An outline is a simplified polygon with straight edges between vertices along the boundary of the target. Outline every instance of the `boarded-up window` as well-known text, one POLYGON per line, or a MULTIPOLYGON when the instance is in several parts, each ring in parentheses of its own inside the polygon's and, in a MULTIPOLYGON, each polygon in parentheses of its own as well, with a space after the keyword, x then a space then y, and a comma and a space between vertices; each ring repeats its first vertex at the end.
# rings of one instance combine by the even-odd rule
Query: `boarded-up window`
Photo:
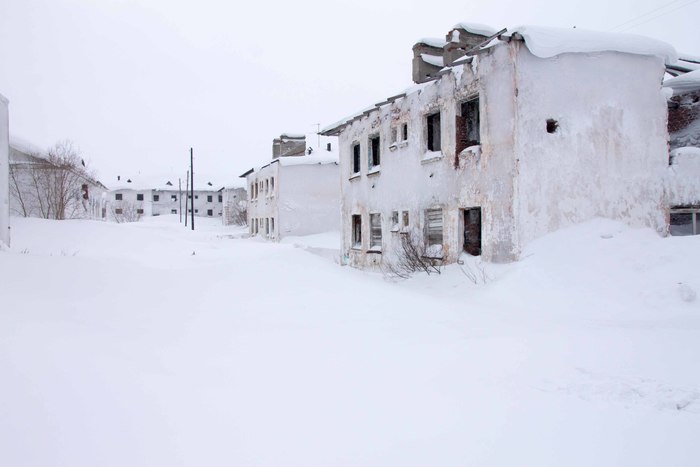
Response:
POLYGON ((700 206, 677 206, 672 208, 671 207, 670 220, 670 235, 677 236, 700 235, 700 206))
POLYGON ((353 247, 360 248, 362 244, 362 234, 361 215, 352 215, 352 239, 353 247))
POLYGON ((380 166, 380 138, 378 135, 370 138, 369 141, 369 170, 376 166, 380 166))
POLYGON ((425 211, 426 233, 427 246, 442 245, 443 241, 443 222, 442 209, 429 209, 425 211))
POLYGON ((361 160, 360 151, 360 145, 361 144, 357 143, 353 145, 353 173, 359 173, 360 171, 360 164, 361 160))
POLYGON ((458 154, 468 147, 480 144, 480 124, 479 99, 475 98, 461 103, 457 109, 456 124, 456 153, 458 154))
POLYGON ((428 115, 426 120, 427 128, 427 147, 429 151, 441 151, 441 140, 440 117, 440 112, 434 114, 428 115))
POLYGON ((377 213, 372 213, 374 214, 370 214, 370 248, 377 249, 381 249, 382 243, 382 233, 381 218, 381 214, 377 213))

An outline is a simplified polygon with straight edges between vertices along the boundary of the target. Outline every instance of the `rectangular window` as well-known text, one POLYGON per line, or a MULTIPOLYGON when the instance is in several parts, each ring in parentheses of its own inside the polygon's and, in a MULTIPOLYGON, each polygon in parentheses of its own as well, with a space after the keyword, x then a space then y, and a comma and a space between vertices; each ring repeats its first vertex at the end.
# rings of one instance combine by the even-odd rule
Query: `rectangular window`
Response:
POLYGON ((173 195, 175 194, 171 195, 171 201, 177 201, 177 195, 173 195))
POLYGON ((395 232, 399 230, 399 212, 397 211, 392 211, 392 215, 391 220, 392 227, 391 228, 392 232, 395 232))
POLYGON ((175 209, 171 209, 171 214, 177 214, 177 210, 175 209))
POLYGON ((195 195, 195 199, 198 199, 198 195, 195 195))
POLYGON ((144 212, 144 210, 142 209, 137 209, 137 214, 143 214, 144 212))
POLYGON ((270 230, 274 235, 275 227, 275 220, 276 219, 272 218, 270 220, 270 230))
POLYGON ((117 193, 116 195, 115 193, 115 200, 121 200, 123 199, 123 195, 121 193, 117 193))
POLYGON ((207 195, 207 202, 213 202, 213 196, 211 195, 207 195))
POLYGON ((158 202, 159 200, 159 195, 155 194, 153 196, 153 200, 154 202, 158 202))
POLYGON ((139 201, 143 201, 144 199, 144 195, 142 194, 137 194, 136 200, 139 201))
POLYGON ((121 208, 116 208, 115 210, 115 214, 123 214, 123 209, 121 208))
POLYGON ((372 213, 374 214, 370 214, 370 249, 381 249, 382 243, 382 233, 381 218, 381 214, 377 213, 372 213))
POLYGON ((356 142, 353 146, 353 174, 356 174, 360 172, 361 155, 360 154, 360 144, 356 142))
POLYGON ((377 136, 370 137, 369 142, 369 156, 368 160, 369 164, 369 170, 375 167, 380 166, 380 138, 377 134, 377 136))
POLYGON ((425 211, 426 229, 426 242, 429 247, 432 246, 442 245, 443 241, 443 222, 442 209, 429 209, 425 211))
POLYGON ((275 181, 274 177, 271 177, 270 180, 270 185, 271 195, 274 196, 275 181))
POLYGON ((427 147, 429 151, 441 151, 441 142, 440 113, 438 112, 427 116, 426 122, 427 126, 427 147))
POLYGON ((475 98, 461 103, 457 109, 456 124, 456 153, 458 154, 468 147, 480 144, 480 124, 479 99, 475 98))
POLYGON ((671 208, 670 215, 670 234, 673 236, 679 236, 700 235, 700 206, 676 206, 671 208))
POLYGON ((401 141, 407 141, 408 139, 408 125, 407 123, 403 123, 401 127, 402 134, 401 141))
POLYGON ((269 193, 269 179, 266 179, 265 182, 265 192, 267 196, 269 193))
POLYGON ((267 218, 265 220, 265 231, 266 235, 269 235, 270 233, 270 220, 271 219, 267 218))
POLYGON ((218 202, 222 202, 223 198, 222 195, 218 195, 218 202))
POLYGON ((213 216, 213 211, 212 209, 208 209, 207 211, 207 215, 209 216, 213 216))
POLYGON ((407 211, 403 211, 402 214, 402 226, 405 228, 409 226, 409 212, 407 211))
POLYGON ((198 213, 198 209, 195 209, 195 213, 198 213))
POLYGON ((352 238, 353 248, 361 248, 362 244, 362 224, 360 215, 352 215, 352 238))

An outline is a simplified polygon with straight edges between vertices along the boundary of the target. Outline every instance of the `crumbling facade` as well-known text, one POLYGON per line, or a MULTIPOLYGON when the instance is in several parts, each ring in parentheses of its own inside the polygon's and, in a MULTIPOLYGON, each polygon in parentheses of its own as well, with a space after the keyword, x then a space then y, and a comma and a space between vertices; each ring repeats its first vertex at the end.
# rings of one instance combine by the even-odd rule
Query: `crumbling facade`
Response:
MULTIPOLYGON (((414 77, 420 84, 323 130, 322 134, 339 136, 341 183, 342 252, 345 262, 362 268, 390 265, 401 253, 405 238, 421 244, 424 257, 443 263, 456 262, 463 251, 497 263, 518 260, 525 245, 548 232, 596 217, 620 219, 634 226, 650 227, 662 233, 667 229, 667 214, 662 177, 668 164, 666 102, 660 88, 666 62, 674 60, 672 47, 651 39, 630 50, 616 42, 617 35, 588 33, 584 31, 525 28, 491 37, 492 29, 461 23, 445 35, 443 62, 453 64, 427 74, 414 68, 414 77), (561 48, 554 50, 544 47, 553 34, 560 38, 561 48)), ((428 56, 423 44, 413 66, 427 70, 423 62, 441 64, 428 56)))
MULTIPOLYGON (((339 207, 340 197, 338 155, 334 147, 334 138, 326 138, 321 148, 306 147, 306 142, 295 141, 297 149, 304 147, 302 156, 295 151, 279 154, 273 148, 273 160, 268 164, 258 169, 252 169, 241 175, 247 182, 248 195, 247 208, 249 234, 277 241, 286 236, 306 235, 339 230, 340 224, 340 214, 339 207)), ((275 149, 278 140, 284 139, 284 135, 272 144, 275 149)))

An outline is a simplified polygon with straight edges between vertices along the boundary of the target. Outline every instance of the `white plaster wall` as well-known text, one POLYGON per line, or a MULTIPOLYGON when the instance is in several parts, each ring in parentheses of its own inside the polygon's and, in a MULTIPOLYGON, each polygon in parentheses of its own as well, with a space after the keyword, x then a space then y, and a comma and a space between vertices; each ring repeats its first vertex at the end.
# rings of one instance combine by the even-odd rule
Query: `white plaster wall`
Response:
POLYGON ((668 207, 679 206, 700 205, 700 148, 696 151, 684 151, 674 156, 673 163, 666 170, 665 178, 668 207))
POLYGON ((339 166, 333 162, 328 164, 312 164, 282 166, 278 167, 279 175, 276 179, 278 221, 275 226, 280 237, 304 235, 332 231, 338 231, 340 227, 340 201, 339 166))
POLYGON ((224 225, 234 225, 239 212, 247 209, 247 192, 245 188, 228 188, 223 191, 223 217, 222 221, 224 225))
POLYGON ((595 217, 603 217, 621 220, 633 226, 643 226, 665 231, 666 221, 663 180, 668 161, 667 104, 661 92, 664 64, 660 58, 611 52, 591 54, 564 54, 548 59, 535 58, 521 42, 513 42, 517 52, 517 73, 516 156, 518 160, 518 189, 516 199, 520 244, 524 245, 545 233, 595 217), (558 121, 557 132, 547 134, 546 121, 549 117, 558 121))
POLYGON ((152 205, 152 215, 156 216, 161 215, 180 214, 180 207, 182 206, 183 214, 185 209, 185 200, 187 193, 183 187, 181 194, 178 189, 170 190, 154 190, 146 195, 145 196, 151 197, 152 205), (153 200, 153 195, 158 195, 159 197, 158 201, 153 200), (171 199, 174 194, 175 200, 171 199), (172 209, 177 212, 172 213, 172 209))
POLYGON ((151 190, 117 189, 119 190, 111 190, 107 195, 107 219, 114 221, 114 210, 120 208, 124 209, 127 206, 132 206, 136 209, 143 209, 143 213, 140 217, 151 216, 152 214, 152 203, 151 190), (137 201, 137 194, 143 194, 143 201, 137 201), (122 194, 122 200, 116 200, 116 194, 122 194))
POLYGON ((9 122, 8 101, 4 96, 0 95, 0 243, 10 246, 10 217, 9 174, 9 122))

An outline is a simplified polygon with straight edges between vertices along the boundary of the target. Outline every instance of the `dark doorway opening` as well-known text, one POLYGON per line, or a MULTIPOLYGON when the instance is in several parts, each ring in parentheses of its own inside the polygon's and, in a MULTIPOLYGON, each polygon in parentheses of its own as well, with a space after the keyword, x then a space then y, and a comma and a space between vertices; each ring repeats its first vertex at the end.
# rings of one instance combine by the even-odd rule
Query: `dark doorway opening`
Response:
POLYGON ((463 238, 463 247, 464 251, 471 255, 476 256, 481 255, 481 208, 479 207, 464 209, 463 212, 464 225, 463 238))

